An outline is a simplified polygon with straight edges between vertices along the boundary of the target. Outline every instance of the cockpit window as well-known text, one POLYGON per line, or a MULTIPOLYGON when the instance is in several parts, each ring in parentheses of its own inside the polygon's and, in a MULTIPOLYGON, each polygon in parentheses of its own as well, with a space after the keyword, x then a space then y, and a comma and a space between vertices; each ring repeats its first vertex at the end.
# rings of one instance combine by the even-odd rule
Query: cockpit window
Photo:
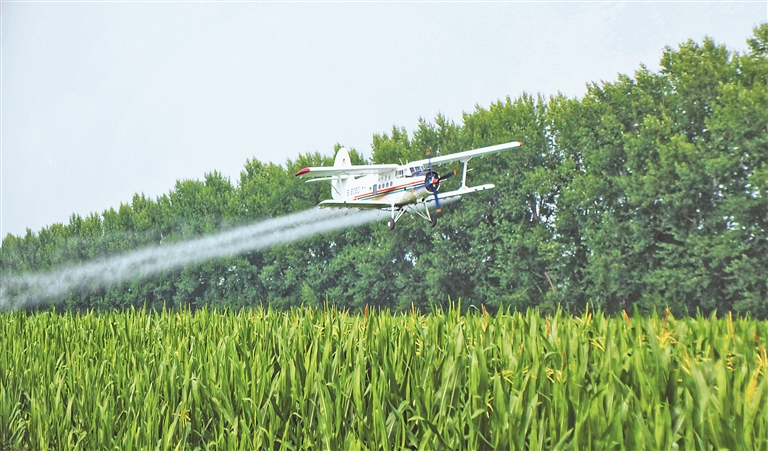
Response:
POLYGON ((411 176, 415 175, 422 171, 422 166, 413 166, 415 167, 411 167, 410 170, 411 176))

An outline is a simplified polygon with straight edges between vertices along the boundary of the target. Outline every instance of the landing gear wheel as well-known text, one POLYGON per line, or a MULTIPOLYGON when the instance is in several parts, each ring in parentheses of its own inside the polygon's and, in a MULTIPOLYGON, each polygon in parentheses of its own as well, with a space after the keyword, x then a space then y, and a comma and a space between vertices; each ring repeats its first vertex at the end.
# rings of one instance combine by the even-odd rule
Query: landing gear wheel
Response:
POLYGON ((386 224, 389 230, 394 230, 395 226, 395 222, 393 218, 389 218, 386 224))
POLYGON ((438 216, 434 215, 430 218, 429 225, 430 226, 428 227, 433 228, 436 226, 437 222, 437 217, 438 216))

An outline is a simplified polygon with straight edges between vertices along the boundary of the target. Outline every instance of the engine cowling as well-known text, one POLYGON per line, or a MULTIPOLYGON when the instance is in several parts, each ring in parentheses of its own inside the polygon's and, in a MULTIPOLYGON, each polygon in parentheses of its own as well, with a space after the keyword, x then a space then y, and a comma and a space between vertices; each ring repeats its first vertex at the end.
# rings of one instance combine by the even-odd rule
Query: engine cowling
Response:
POLYGON ((424 185, 427 190, 431 193, 436 193, 439 189, 441 179, 438 173, 434 171, 429 171, 426 176, 424 185))

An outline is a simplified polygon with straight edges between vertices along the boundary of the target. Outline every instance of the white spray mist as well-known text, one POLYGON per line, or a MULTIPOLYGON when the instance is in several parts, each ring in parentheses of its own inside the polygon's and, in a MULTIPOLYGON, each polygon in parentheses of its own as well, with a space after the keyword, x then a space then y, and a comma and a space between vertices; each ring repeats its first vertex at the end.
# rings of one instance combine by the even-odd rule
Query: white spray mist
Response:
POLYGON ((133 279, 145 279, 165 271, 218 258, 226 257, 288 243, 329 231, 366 224, 382 217, 381 211, 325 210, 313 209, 240 227, 213 235, 169 245, 148 247, 124 254, 55 269, 49 272, 18 275, 4 278, 0 287, 0 311, 30 308, 62 296, 76 288, 91 290, 108 287, 133 279))

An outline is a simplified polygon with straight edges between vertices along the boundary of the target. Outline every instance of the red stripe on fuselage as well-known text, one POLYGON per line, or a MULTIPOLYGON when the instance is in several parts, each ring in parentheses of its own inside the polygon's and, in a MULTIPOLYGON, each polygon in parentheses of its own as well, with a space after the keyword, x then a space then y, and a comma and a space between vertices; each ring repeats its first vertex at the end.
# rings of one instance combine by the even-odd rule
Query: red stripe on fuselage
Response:
MULTIPOLYGON (((413 182, 405 184, 406 185, 395 186, 381 190, 377 190, 375 196, 380 197, 391 193, 397 190, 401 190, 415 187, 419 185, 423 185, 424 181, 418 180, 413 182)), ((366 197, 374 196, 373 191, 357 196, 352 199, 356 200, 362 200, 366 197)))

